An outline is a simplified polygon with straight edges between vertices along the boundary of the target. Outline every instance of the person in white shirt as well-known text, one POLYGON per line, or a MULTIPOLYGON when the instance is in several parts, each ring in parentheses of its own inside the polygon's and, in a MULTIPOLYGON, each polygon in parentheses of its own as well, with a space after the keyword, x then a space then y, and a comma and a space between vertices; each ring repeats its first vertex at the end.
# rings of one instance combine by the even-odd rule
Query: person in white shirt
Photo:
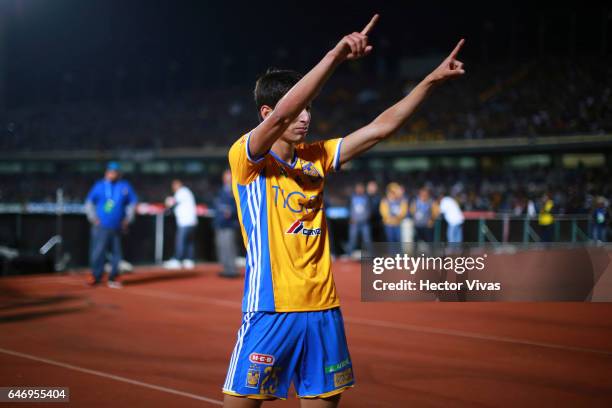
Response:
POLYGON ((181 180, 176 179, 172 181, 172 189, 174 193, 173 197, 167 197, 165 203, 168 208, 172 208, 176 219, 177 227, 175 239, 175 253, 172 259, 164 263, 164 267, 171 269, 178 269, 182 267, 189 269, 194 269, 194 242, 195 230, 198 223, 195 198, 191 190, 184 185, 181 180))
POLYGON ((439 209, 444 218, 447 223, 447 243, 461 243, 463 240, 462 228, 464 220, 464 215, 459 205, 455 199, 449 195, 447 195, 440 200, 439 209))

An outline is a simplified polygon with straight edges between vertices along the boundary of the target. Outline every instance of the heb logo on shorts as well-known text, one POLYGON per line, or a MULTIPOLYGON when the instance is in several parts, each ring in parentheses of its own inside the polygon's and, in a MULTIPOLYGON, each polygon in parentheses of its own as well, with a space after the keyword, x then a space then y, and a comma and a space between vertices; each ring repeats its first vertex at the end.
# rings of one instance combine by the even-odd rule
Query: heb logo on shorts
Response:
POLYGON ((255 353, 251 353, 249 356, 249 360, 253 363, 264 364, 269 365, 273 365, 275 360, 274 356, 265 354, 255 353))
POLYGON ((299 234, 309 236, 317 236, 321 235, 321 228, 317 228, 313 229, 304 228, 303 222, 301 221, 295 221, 291 226, 286 232, 288 234, 298 235, 299 234))

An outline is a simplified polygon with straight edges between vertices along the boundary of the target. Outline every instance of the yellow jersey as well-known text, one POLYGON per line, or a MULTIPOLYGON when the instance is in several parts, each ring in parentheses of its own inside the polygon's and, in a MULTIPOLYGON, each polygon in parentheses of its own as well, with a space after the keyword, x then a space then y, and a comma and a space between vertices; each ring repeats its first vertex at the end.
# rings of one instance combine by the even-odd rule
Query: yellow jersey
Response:
POLYGON ((248 148, 249 133, 237 140, 229 150, 229 160, 232 176, 232 186, 247 254, 244 293, 242 308, 244 312, 268 311, 273 312, 287 312, 323 310, 339 306, 339 300, 331 272, 331 256, 324 207, 323 192, 325 177, 329 172, 339 169, 339 157, 342 138, 297 145, 293 160, 289 163, 282 160, 271 150, 262 157, 255 159, 251 157, 248 148))
POLYGON ((540 211, 538 219, 539 225, 546 226, 550 225, 554 223, 554 217, 552 213, 552 210, 554 206, 554 202, 551 200, 546 200, 541 210, 540 211))

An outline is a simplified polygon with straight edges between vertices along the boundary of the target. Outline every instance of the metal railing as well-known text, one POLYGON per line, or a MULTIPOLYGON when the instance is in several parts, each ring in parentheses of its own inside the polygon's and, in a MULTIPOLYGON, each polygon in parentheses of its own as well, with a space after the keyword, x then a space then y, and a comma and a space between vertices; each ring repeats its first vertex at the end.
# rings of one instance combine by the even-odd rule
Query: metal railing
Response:
MULTIPOLYGON (((509 214, 490 214, 490 215, 467 218, 464 223, 464 229, 473 231, 476 222, 474 242, 481 244, 489 243, 496 244, 511 242, 521 242, 525 244, 541 242, 542 240, 537 216, 517 216, 509 214), (491 225, 495 224, 495 228, 491 225)), ((572 243, 589 242, 592 225, 592 219, 589 215, 582 214, 556 215, 552 226, 552 242, 567 242, 572 243)), ((434 243, 443 242, 443 221, 439 218, 434 225, 434 243)))

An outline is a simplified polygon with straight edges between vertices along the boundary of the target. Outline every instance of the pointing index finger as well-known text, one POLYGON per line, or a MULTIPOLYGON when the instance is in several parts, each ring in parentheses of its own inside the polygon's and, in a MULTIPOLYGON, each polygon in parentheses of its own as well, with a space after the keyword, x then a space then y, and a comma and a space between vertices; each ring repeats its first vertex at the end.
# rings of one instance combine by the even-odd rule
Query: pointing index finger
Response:
POLYGON ((379 14, 375 14, 370 21, 366 26, 360 33, 367 36, 371 31, 376 24, 379 18, 379 14))
POLYGON ((465 42, 466 41, 462 38, 458 43, 452 52, 451 51, 450 57, 453 59, 455 59, 462 47, 465 42))

